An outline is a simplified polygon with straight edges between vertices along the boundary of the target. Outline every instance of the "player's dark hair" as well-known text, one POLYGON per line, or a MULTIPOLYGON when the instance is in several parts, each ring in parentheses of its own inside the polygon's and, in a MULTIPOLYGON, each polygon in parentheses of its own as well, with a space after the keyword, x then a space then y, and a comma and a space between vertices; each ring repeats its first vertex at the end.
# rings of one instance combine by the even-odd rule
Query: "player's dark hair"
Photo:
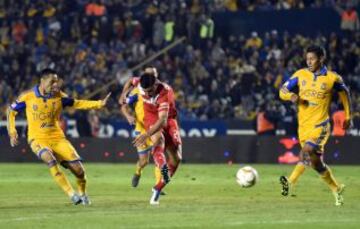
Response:
POLYGON ((315 54, 319 59, 321 58, 325 58, 326 56, 326 52, 324 48, 320 46, 316 45, 312 45, 310 46, 306 49, 306 53, 315 53, 315 54))
POLYGON ((140 84, 142 88, 146 88, 145 89, 150 87, 154 85, 156 80, 156 76, 155 78, 154 74, 150 73, 143 73, 140 77, 140 84))
POLYGON ((54 70, 49 68, 46 68, 44 69, 40 72, 40 76, 42 79, 46 79, 47 78, 51 75, 54 75, 58 73, 54 70))
POLYGON ((157 68, 153 65, 147 65, 142 69, 153 68, 157 68))

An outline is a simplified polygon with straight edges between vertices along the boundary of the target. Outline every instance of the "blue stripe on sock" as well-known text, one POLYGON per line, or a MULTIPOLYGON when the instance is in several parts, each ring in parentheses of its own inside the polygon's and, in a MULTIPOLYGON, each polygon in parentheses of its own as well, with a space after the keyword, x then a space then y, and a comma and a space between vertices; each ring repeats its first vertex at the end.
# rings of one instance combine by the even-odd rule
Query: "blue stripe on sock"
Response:
POLYGON ((146 154, 152 150, 152 146, 144 150, 140 151, 138 151, 138 154, 141 155, 146 154))
POLYGON ((40 150, 37 154, 38 158, 41 159, 41 155, 46 152, 51 152, 51 150, 47 148, 44 148, 40 150))
POLYGON ((47 164, 49 168, 54 166, 58 163, 57 162, 56 160, 53 160, 47 163, 47 164))

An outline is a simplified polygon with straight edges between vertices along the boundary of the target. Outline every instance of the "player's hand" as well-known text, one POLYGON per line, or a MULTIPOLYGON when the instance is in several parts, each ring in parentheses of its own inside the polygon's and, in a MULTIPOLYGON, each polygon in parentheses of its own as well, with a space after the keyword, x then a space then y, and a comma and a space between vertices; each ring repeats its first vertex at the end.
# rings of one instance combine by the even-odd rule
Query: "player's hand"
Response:
POLYGON ((122 93, 120 96, 119 100, 118 101, 119 104, 121 105, 126 104, 126 93, 122 93))
POLYGON ((13 147, 17 146, 19 144, 18 135, 17 133, 13 133, 15 134, 11 134, 10 137, 10 145, 13 147))
POLYGON ((299 101, 299 96, 295 94, 291 95, 291 99, 290 97, 291 102, 296 103, 299 101))
POLYGON ((151 137, 146 133, 144 134, 139 135, 134 139, 133 144, 135 147, 139 147, 145 144, 147 139, 147 138, 151 137))
POLYGON ((135 120, 134 116, 128 115, 130 116, 126 116, 127 122, 131 125, 135 125, 135 120))
POLYGON ((111 93, 112 92, 108 93, 106 97, 101 101, 102 106, 105 106, 107 104, 109 97, 110 99, 111 93))
POLYGON ((304 100, 300 98, 298 102, 300 104, 307 106, 309 105, 309 101, 308 100, 304 100))
POLYGON ((353 127, 353 123, 352 119, 346 119, 343 124, 343 129, 346 130, 347 130, 353 127))
POLYGON ((297 95, 295 94, 293 94, 290 99, 293 103, 297 104, 301 104, 306 106, 309 105, 309 101, 302 99, 297 95))

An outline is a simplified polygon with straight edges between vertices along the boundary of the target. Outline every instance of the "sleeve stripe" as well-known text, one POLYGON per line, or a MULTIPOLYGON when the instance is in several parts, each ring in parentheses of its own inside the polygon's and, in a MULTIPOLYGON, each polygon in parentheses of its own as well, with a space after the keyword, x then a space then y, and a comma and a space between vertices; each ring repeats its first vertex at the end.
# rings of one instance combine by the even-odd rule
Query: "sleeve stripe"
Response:
POLYGON ((335 87, 333 88, 337 91, 348 91, 348 89, 345 84, 341 82, 342 83, 335 82, 333 87, 335 87))
POLYGON ((296 87, 298 83, 298 77, 294 77, 292 78, 291 78, 283 85, 290 91, 296 87))
POLYGON ((126 104, 130 105, 130 106, 137 102, 138 98, 137 94, 133 95, 131 95, 126 98, 126 104))
POLYGON ((18 112, 22 111, 26 108, 26 104, 25 102, 21 102, 15 101, 17 102, 12 103, 10 107, 11 109, 18 112))
POLYGON ((63 98, 61 98, 62 105, 63 107, 72 106, 74 105, 74 99, 65 97, 63 98))

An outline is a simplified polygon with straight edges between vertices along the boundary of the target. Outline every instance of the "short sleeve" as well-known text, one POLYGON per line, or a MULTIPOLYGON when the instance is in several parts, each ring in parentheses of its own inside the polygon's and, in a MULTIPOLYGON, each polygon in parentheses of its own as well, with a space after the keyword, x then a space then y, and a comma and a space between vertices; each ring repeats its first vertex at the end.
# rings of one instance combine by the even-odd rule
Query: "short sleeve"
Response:
POLYGON ((341 76, 337 74, 335 76, 335 80, 333 88, 337 91, 346 91, 348 90, 341 76))
POLYGON ((168 111, 170 106, 169 95, 169 91, 167 90, 162 90, 159 95, 158 102, 159 106, 158 107, 158 112, 164 111, 168 111))
POLYGON ((283 87, 284 87, 289 91, 294 91, 298 89, 298 77, 295 75, 294 75, 284 83, 283 87))
POLYGON ((21 94, 17 99, 17 100, 10 105, 10 108, 15 111, 17 112, 21 112, 21 111, 25 110, 26 106, 26 104, 27 94, 21 94))

